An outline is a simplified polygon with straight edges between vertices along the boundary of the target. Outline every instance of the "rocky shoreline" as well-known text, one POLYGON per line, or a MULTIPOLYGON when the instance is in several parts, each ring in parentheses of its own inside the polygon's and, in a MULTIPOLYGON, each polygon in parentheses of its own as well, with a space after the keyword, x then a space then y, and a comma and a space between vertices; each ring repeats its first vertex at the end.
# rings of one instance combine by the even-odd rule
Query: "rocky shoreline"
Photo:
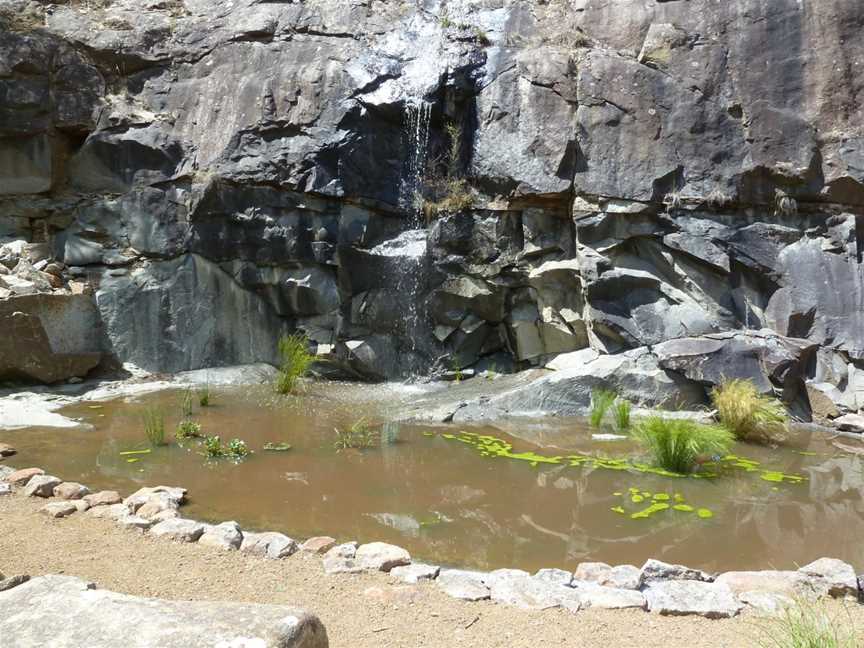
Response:
MULTIPOLYGON (((833 558, 821 558, 795 570, 733 571, 716 574, 650 559, 640 568, 632 565, 613 566, 596 562, 582 562, 573 573, 555 568, 541 569, 533 575, 518 569, 499 569, 489 572, 470 571, 415 562, 404 548, 382 542, 358 543, 354 541, 337 544, 335 538, 320 536, 300 542, 281 533, 244 531, 235 521, 211 524, 181 517, 180 510, 188 495, 184 488, 167 486, 145 487, 124 498, 115 491, 92 492, 84 484, 66 482, 37 468, 16 469, 0 464, 0 495, 51 499, 39 510, 51 518, 63 518, 77 514, 111 519, 124 528, 181 543, 194 543, 221 551, 237 551, 268 560, 286 559, 299 551, 321 556, 325 574, 356 574, 366 572, 388 572, 395 580, 409 584, 432 580, 448 596, 467 601, 487 600, 532 611, 560 607, 574 613, 587 608, 644 610, 662 615, 697 615, 711 619, 732 617, 747 611, 774 613, 802 598, 812 599, 833 598, 864 601, 864 577, 859 577, 851 565, 833 558)), ((0 581, 0 592, 27 582, 27 575, 16 575, 0 581)))

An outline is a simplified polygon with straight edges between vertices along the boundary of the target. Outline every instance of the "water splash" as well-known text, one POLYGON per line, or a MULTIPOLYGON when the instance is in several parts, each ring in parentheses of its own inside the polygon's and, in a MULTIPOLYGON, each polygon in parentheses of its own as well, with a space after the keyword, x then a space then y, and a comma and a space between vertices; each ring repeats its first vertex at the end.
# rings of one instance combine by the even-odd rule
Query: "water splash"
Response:
POLYGON ((399 194, 400 206, 407 214, 411 227, 418 228, 424 226, 422 195, 422 189, 428 161, 432 104, 424 99, 410 99, 405 101, 403 140, 406 150, 406 160, 399 194))

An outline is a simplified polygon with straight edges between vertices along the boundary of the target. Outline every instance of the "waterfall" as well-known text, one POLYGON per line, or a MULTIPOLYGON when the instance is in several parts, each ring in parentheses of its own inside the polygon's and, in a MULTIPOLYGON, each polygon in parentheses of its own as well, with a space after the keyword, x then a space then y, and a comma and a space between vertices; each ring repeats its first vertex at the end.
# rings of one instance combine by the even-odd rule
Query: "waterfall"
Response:
POLYGON ((592 309, 588 297, 588 292, 583 270, 583 261, 581 251, 581 245, 579 239, 579 234, 578 223, 574 227, 575 252, 576 257, 579 262, 579 269, 578 278, 581 286, 583 303, 581 316, 585 324, 587 337, 589 348, 593 349, 601 353, 605 353, 605 348, 594 332, 592 313, 592 309))
POLYGON ((416 228, 425 227, 421 194, 428 157, 432 104, 424 99, 410 98, 405 103, 403 138, 407 153, 405 167, 399 193, 400 205, 408 216, 411 227, 416 228))

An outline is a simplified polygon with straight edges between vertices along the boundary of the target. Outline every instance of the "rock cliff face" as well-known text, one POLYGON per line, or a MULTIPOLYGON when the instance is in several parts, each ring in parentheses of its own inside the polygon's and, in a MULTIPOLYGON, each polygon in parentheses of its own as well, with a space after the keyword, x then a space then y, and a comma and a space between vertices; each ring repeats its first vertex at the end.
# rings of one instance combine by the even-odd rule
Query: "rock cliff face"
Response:
POLYGON ((301 328, 349 375, 378 379, 457 366, 524 368, 582 348, 615 354, 645 347, 666 372, 706 387, 722 375, 753 375, 810 411, 803 386, 856 410, 864 351, 864 41, 864 13, 855 0, 783 0, 355 1, 76 0, 60 5, 0 0, 0 237, 48 245, 67 275, 89 284, 101 325, 93 341, 106 356, 160 371, 271 359, 280 332, 301 328), (725 356, 710 377, 700 370, 705 353, 725 356), (791 358, 777 369, 775 347, 791 358))

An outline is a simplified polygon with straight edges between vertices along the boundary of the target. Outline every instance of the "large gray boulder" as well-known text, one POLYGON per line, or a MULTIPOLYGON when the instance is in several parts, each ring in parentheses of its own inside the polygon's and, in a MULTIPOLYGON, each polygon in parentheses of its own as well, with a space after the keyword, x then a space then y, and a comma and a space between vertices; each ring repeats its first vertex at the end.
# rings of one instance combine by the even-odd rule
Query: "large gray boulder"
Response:
POLYGON ((325 648, 329 645, 325 628, 316 616, 304 611, 286 606, 215 602, 173 601, 143 598, 98 589, 91 583, 74 577, 53 575, 34 578, 5 592, 0 592, 0 634, 6 646, 52 646, 59 648, 78 648, 85 645, 94 648, 114 648, 120 645, 136 648, 185 648, 225 646, 255 646, 278 648, 325 648))

